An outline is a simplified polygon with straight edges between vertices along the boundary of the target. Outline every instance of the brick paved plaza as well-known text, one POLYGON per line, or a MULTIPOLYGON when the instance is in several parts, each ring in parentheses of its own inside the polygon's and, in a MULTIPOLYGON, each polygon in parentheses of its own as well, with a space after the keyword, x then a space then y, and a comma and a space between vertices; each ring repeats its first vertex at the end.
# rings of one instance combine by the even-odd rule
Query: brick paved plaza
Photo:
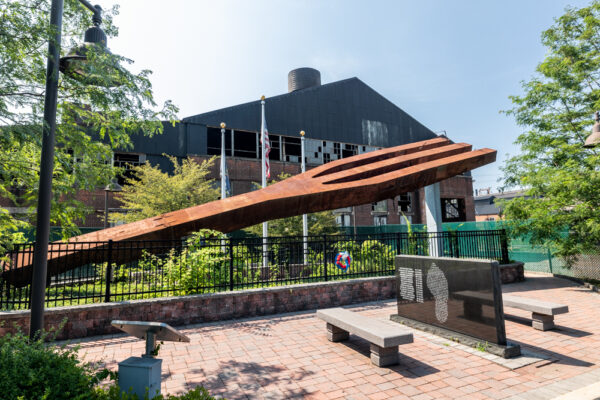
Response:
MULTIPOLYGON (((179 327, 191 340, 190 344, 164 343, 158 356, 163 359, 163 393, 178 393, 201 384, 214 395, 230 399, 263 398, 276 399, 299 398, 330 399, 436 399, 441 398, 490 399, 539 399, 552 398, 600 380, 600 295, 570 281, 548 276, 527 274, 527 282, 502 286, 505 293, 516 292, 523 296, 569 305, 570 313, 556 316, 557 330, 543 332, 531 329, 529 313, 507 308, 506 332, 509 340, 520 344, 529 364, 518 367, 524 362, 509 361, 418 331, 414 331, 414 343, 400 346, 400 365, 389 368, 378 368, 370 363, 368 342, 352 336, 348 342, 332 343, 327 341, 324 322, 315 318, 313 311, 179 327)), ((80 353, 86 361, 102 361, 111 369, 116 370, 118 362, 132 355, 140 356, 144 350, 144 342, 124 335, 111 335, 76 341, 81 345, 80 353)), ((395 301, 360 304, 347 308, 385 321, 395 312, 395 301)))

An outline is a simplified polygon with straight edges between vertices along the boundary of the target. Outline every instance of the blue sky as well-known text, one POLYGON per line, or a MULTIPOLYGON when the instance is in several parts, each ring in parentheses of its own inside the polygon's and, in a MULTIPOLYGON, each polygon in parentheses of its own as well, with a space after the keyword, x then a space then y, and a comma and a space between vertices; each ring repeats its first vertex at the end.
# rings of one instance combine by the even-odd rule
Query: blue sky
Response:
POLYGON ((150 69, 154 71, 152 80, 158 101, 172 99, 180 108, 182 117, 258 99, 262 95, 271 96, 287 92, 287 71, 306 66, 321 70, 323 83, 356 76, 435 132, 445 130, 453 141, 471 143, 476 148, 488 147, 498 150, 498 162, 474 171, 474 188, 497 187, 506 153, 515 154, 520 150, 512 144, 523 128, 516 126, 513 119, 499 112, 512 106, 507 96, 521 94, 520 81, 529 79, 546 53, 540 42, 541 32, 549 27, 567 6, 584 7, 590 1, 534 0, 481 1, 477 0, 362 1, 342 0, 258 0, 220 1, 96 0, 105 8, 115 3, 121 6, 116 22, 120 29, 119 37, 108 42, 112 51, 135 60, 134 69, 150 69))

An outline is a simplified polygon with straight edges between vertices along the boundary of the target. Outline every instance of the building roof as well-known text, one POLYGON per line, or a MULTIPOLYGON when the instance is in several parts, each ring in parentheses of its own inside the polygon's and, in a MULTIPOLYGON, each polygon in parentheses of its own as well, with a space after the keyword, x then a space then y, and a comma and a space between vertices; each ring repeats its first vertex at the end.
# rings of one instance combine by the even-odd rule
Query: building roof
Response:
MULTIPOLYGON (((347 79, 271 97, 265 100, 265 110, 268 132, 276 134, 296 136, 301 129, 307 132, 305 137, 382 147, 394 146, 433 138, 437 135, 374 90, 359 79, 355 77, 347 79)), ((260 100, 250 102, 192 116, 183 119, 183 121, 217 127, 222 122, 226 122, 228 128, 259 131, 261 122, 260 100)))
POLYGON ((489 194, 481 196, 474 196, 475 212, 476 215, 495 215, 499 214, 501 210, 496 206, 495 201, 496 199, 500 199, 509 200, 518 197, 522 197, 526 191, 523 190, 517 190, 513 191, 509 191, 498 193, 489 194))

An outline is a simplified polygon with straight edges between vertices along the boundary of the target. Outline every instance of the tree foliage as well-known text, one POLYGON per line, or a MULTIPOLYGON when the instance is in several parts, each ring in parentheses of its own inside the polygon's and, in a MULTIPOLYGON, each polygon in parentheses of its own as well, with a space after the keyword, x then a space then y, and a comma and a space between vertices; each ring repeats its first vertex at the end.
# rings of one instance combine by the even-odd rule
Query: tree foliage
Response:
POLYGON ((207 178, 214 163, 215 156, 199 164, 190 158, 184 159, 180 164, 176 157, 164 155, 170 159, 174 169, 171 175, 148 163, 134 168, 134 176, 127 179, 123 191, 117 195, 117 199, 129 210, 126 214, 112 215, 110 219, 117 219, 131 222, 165 213, 182 209, 201 204, 218 199, 220 193, 213 180, 207 178))
MULTIPOLYGON (((339 232, 339 230, 332 211, 325 211, 321 212, 308 214, 308 231, 309 235, 333 234, 339 232)), ((301 215, 269 221, 268 224, 269 236, 303 236, 302 217, 301 215)), ((258 224, 244 230, 256 236, 262 236, 262 224, 258 224)), ((285 179, 292 175, 285 173, 281 173, 276 180, 269 181, 269 185, 285 179)), ((259 184, 255 183, 257 190, 261 187, 259 184)))
POLYGON ((546 58, 536 67, 536 73, 532 79, 522 83, 524 94, 511 97, 514 107, 505 113, 514 116, 518 124, 528 129, 515 141, 521 148, 521 153, 509 159, 503 168, 506 187, 519 186, 525 188, 526 197, 518 198, 504 204, 504 213, 516 235, 530 235, 533 244, 551 244, 558 254, 570 259, 584 251, 597 247, 600 240, 600 149, 586 149, 583 145, 593 123, 593 112, 600 109, 600 1, 594 1, 587 7, 579 9, 570 8, 547 30, 542 33, 542 42, 547 50, 546 58), (559 231, 566 229, 570 232, 566 236, 559 231))
MULTIPOLYGON (((160 120, 174 120, 177 109, 170 101, 158 107, 154 102, 149 70, 132 73, 125 67, 133 62, 121 56, 106 54, 96 47, 91 47, 87 55, 89 60, 87 69, 103 80, 107 66, 118 64, 120 86, 110 88, 88 85, 63 74, 59 75, 55 165, 54 169, 51 225, 62 226, 64 237, 76 232, 76 225, 90 210, 74 196, 79 190, 94 190, 107 184, 116 173, 110 164, 111 152, 116 149, 128 149, 132 147, 130 135, 141 132, 149 136, 163 132, 160 120)), ((0 0, 0 149, 0 197, 9 201, 5 205, 21 207, 27 210, 19 220, 0 206, 0 250, 13 240, 18 239, 17 232, 32 225, 37 203, 44 100, 48 44, 54 34, 49 19, 51 2, 43 0, 0 0)), ((61 57, 73 47, 82 42, 83 32, 92 25, 92 14, 76 0, 64 0, 61 57)), ((119 33, 112 20, 119 10, 116 6, 104 13, 102 27, 109 39, 119 33)))

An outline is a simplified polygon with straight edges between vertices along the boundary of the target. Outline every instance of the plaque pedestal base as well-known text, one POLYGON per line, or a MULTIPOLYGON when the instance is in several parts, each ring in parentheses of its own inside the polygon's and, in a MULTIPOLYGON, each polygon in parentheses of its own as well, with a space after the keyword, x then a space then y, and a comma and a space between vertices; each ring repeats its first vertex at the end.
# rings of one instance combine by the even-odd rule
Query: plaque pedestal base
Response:
POLYGON ((151 398, 161 394, 161 370, 162 360, 160 359, 141 357, 131 357, 118 364, 118 369, 119 375, 118 380, 118 384, 122 391, 127 392, 131 389, 132 393, 136 394, 139 399, 143 399, 148 389, 148 397, 151 398))

